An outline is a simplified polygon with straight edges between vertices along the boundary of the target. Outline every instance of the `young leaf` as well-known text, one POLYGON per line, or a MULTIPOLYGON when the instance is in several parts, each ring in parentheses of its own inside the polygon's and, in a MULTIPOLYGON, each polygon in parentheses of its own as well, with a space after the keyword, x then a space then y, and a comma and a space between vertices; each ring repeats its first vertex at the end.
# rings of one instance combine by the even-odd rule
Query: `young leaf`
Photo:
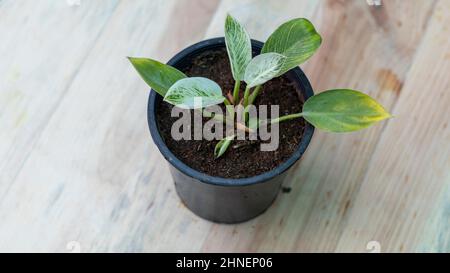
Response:
POLYGON ((282 68, 285 61, 286 61, 286 57, 280 54, 276 53, 266 53, 257 56, 251 60, 246 69, 245 73, 244 80, 247 84, 247 87, 253 87, 264 83, 270 80, 275 77, 279 73, 282 68))
POLYGON ((143 58, 138 58, 128 57, 129 60, 140 75, 147 84, 158 93, 162 96, 164 96, 171 86, 176 82, 181 79, 186 78, 185 74, 175 68, 170 66, 151 59, 143 58))
POLYGON ((191 77, 189 78, 181 79, 171 86, 165 96, 164 101, 168 102, 178 107, 185 109, 189 109, 202 108, 221 103, 226 99, 222 96, 222 92, 220 86, 213 81, 206 78, 200 77, 191 77))
POLYGON ((226 46, 231 65, 231 68, 233 77, 236 81, 240 81, 243 79, 246 67, 252 58, 252 50, 250 38, 248 34, 244 28, 234 18, 227 14, 225 25, 225 38, 226 46))
POLYGON ((392 117, 378 102, 369 96, 358 91, 343 89, 338 90, 331 90, 323 92, 308 99, 304 104, 302 116, 310 123, 316 127, 323 130, 333 132, 348 132, 360 130, 369 126, 376 122, 392 117))
POLYGON ((218 158, 223 155, 228 148, 233 139, 234 139, 235 135, 231 135, 221 140, 217 143, 215 147, 214 154, 215 158, 218 158))
POLYGON ((263 46, 261 53, 275 52, 283 55, 287 57, 287 59, 277 76, 279 76, 309 59, 319 47, 321 43, 321 36, 316 31, 312 23, 306 19, 302 18, 294 19, 287 22, 278 27, 271 35, 263 46))

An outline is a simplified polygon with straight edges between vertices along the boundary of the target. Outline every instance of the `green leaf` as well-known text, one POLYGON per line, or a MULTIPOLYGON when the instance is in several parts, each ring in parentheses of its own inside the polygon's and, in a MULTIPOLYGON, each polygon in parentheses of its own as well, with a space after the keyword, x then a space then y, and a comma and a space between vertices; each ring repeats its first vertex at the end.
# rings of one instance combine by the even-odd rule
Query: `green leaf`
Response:
POLYGON ((286 57, 280 54, 276 53, 266 53, 257 56, 251 60, 247 67, 245 73, 244 80, 247 84, 247 87, 253 87, 264 83, 270 80, 275 77, 281 70, 286 60, 286 57))
POLYGON ((212 80, 206 78, 200 77, 191 77, 189 78, 181 79, 171 86, 165 96, 164 101, 168 102, 178 107, 185 109, 189 109, 202 108, 221 103, 226 99, 222 96, 222 92, 220 86, 212 80))
POLYGON ((230 61, 233 78, 237 81, 241 81, 243 79, 246 67, 252 58, 252 50, 250 38, 248 34, 244 28, 234 18, 229 15, 228 14, 225 23, 225 38, 226 46, 228 54, 230 61))
POLYGON ((164 96, 171 86, 176 82, 181 79, 186 78, 185 74, 175 68, 170 66, 151 59, 143 58, 138 58, 128 57, 129 60, 140 75, 149 86, 162 96, 164 96))
POLYGON ((217 143, 215 147, 214 154, 215 158, 218 158, 224 154, 233 140, 235 136, 236 135, 231 135, 221 140, 217 143))
POLYGON ((323 92, 308 99, 303 106, 303 117, 310 123, 316 127, 323 130, 333 132, 349 132, 363 129, 377 122, 392 117, 378 102, 369 96, 358 91, 343 89, 338 90, 331 90, 323 92))
POLYGON ((306 19, 302 18, 294 19, 287 22, 278 27, 271 35, 265 43, 261 53, 275 52, 283 55, 287 57, 287 59, 281 70, 277 76, 281 75, 304 62, 312 56, 319 47, 321 43, 321 36, 316 31, 312 23, 306 19))

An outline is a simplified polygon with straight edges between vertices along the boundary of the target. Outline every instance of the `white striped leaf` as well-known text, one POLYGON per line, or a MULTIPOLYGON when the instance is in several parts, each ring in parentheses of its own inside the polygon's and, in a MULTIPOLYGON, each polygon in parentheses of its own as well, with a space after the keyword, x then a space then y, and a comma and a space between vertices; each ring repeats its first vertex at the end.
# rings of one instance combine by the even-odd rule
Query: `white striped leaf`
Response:
POLYGON ((250 38, 248 34, 244 28, 234 18, 229 15, 228 14, 225 23, 225 38, 226 46, 228 54, 230 61, 233 78, 237 81, 241 81, 244 76, 245 70, 252 57, 252 50, 250 38))
POLYGON ((244 80, 247 84, 247 87, 253 87, 264 83, 270 80, 278 75, 282 68, 286 60, 286 57, 280 54, 276 53, 266 53, 257 56, 250 61, 245 72, 244 80))
POLYGON ((168 102, 180 108, 186 109, 190 109, 203 108, 213 105, 219 104, 223 102, 225 98, 222 96, 222 92, 220 86, 213 81, 206 78, 200 77, 192 77, 188 78, 182 79, 178 81, 170 87, 165 96, 164 101, 168 102))

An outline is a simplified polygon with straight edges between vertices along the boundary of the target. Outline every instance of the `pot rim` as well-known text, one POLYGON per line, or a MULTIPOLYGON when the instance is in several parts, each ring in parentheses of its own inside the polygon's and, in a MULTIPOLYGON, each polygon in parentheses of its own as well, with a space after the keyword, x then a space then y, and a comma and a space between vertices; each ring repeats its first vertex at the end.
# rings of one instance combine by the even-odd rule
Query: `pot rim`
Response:
MULTIPOLYGON (((180 171, 185 174, 204 183, 223 186, 244 186, 262 183, 275 177, 288 170, 292 165, 298 161, 306 150, 311 140, 314 130, 312 125, 305 121, 306 127, 302 138, 298 147, 291 157, 272 170, 252 177, 242 178, 231 178, 217 177, 206 174, 196 170, 187 165, 175 156, 166 145, 160 134, 156 120, 155 106, 157 93, 152 88, 148 99, 147 116, 149 129, 154 142, 167 161, 180 171)), ((168 61, 167 65, 174 65, 190 55, 203 51, 204 48, 209 48, 225 46, 225 42, 224 37, 218 37, 201 41, 190 46, 184 49, 168 61)), ((314 95, 313 90, 307 77, 298 66, 288 72, 294 73, 296 78, 301 84, 303 90, 301 90, 305 100, 314 95)), ((251 39, 252 47, 259 49, 263 46, 262 42, 251 39)))

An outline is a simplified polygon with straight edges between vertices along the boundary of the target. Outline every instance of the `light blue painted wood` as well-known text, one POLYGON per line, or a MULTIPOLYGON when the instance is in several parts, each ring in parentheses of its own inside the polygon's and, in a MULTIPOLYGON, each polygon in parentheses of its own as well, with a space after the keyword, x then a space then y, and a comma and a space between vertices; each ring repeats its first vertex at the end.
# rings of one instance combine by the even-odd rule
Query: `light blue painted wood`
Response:
POLYGON ((421 241, 418 247, 418 252, 429 252, 450 253, 450 176, 447 180, 447 187, 443 191, 437 202, 432 214, 430 216, 428 221, 426 222, 424 230, 421 241))

